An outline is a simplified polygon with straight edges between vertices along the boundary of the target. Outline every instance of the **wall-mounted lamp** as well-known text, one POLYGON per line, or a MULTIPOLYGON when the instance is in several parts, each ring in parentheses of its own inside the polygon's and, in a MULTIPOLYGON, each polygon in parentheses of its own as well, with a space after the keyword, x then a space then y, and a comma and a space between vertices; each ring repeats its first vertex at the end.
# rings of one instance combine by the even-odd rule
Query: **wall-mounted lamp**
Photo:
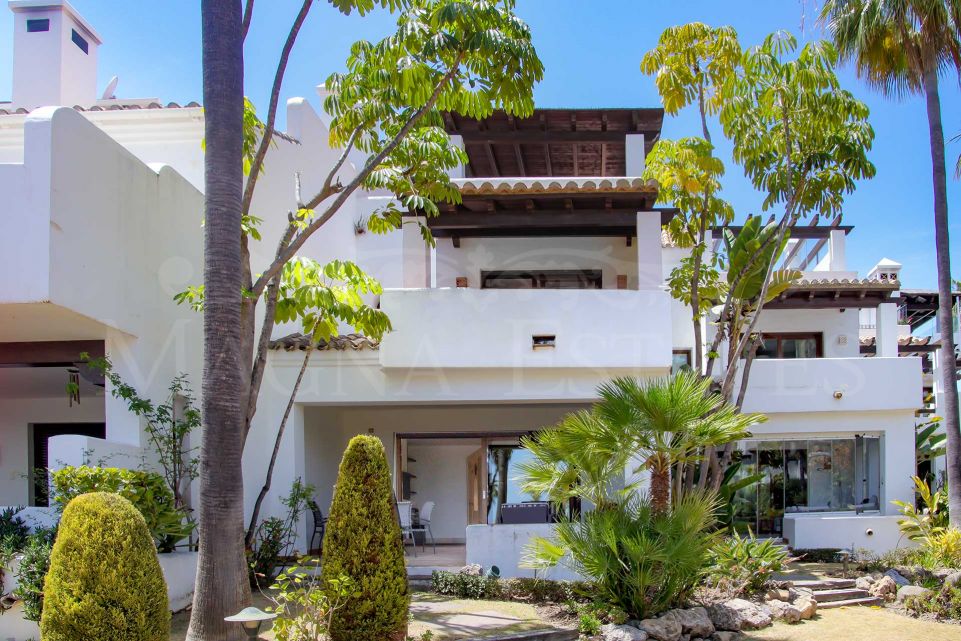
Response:
POLYGON ((841 400, 843 396, 843 391, 841 390, 838 390, 834 391, 833 396, 836 400, 841 400))
POLYGON ((225 617, 223 621, 240 623, 248 638, 257 640, 261 626, 265 621, 269 621, 276 618, 277 614, 265 612, 255 607, 247 607, 236 614, 231 616, 225 617))

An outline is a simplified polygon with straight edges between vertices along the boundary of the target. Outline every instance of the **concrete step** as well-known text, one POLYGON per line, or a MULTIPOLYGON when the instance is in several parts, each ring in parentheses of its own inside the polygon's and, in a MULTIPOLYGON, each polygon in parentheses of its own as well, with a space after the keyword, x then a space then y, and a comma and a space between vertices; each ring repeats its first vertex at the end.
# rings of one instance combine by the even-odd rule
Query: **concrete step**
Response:
POLYGON ((800 580, 788 581, 788 583, 797 588, 804 588, 816 591, 819 590, 827 590, 851 588, 855 588, 855 579, 850 579, 837 578, 833 579, 807 580, 800 580))
POLYGON ((843 588, 839 589, 816 590, 813 594, 815 600, 820 604, 837 601, 845 601, 866 598, 871 596, 867 591, 855 588, 843 588))
POLYGON ((883 604, 883 600, 878 597, 869 596, 868 597, 819 603, 818 609, 830 609, 851 606, 879 606, 883 604))

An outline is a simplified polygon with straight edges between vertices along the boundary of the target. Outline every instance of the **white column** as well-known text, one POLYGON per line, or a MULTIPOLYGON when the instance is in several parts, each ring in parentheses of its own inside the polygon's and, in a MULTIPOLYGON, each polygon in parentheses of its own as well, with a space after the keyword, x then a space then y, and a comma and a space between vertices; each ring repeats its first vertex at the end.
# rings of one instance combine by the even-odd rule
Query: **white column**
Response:
POLYGON ((644 134, 627 134, 625 145, 625 173, 627 177, 639 177, 643 174, 645 166, 645 138, 644 134))
POLYGON ((637 212, 637 236, 636 241, 638 280, 638 290, 655 289, 661 287, 664 283, 661 250, 661 223, 660 212, 637 212))
POLYGON ((893 303, 882 303, 877 307, 876 330, 876 355, 879 357, 898 357, 898 349, 897 305, 893 303))
MULTIPOLYGON (((454 179, 465 178, 466 176, 466 166, 462 164, 448 171, 450 178, 454 179)), ((463 151, 465 148, 462 135, 451 135, 450 137, 452 144, 463 151)))
POLYGON ((402 248, 402 272, 404 288, 430 288, 431 259, 430 254, 430 248, 421 235, 420 224, 426 224, 426 217, 405 217, 402 231, 403 235, 402 248))
POLYGON ((846 271, 845 238, 845 230, 831 230, 829 238, 829 271, 846 271))

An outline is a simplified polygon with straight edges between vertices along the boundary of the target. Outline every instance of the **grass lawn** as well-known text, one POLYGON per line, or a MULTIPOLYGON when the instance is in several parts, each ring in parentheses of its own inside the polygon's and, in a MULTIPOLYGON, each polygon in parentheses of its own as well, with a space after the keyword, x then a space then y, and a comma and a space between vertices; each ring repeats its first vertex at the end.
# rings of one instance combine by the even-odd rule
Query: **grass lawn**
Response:
MULTIPOLYGON (((412 619, 409 626, 409 635, 416 638, 427 630, 432 630, 435 640, 476 639, 533 630, 547 629, 553 627, 539 617, 534 607, 521 603, 478 600, 460 600, 425 592, 414 592, 411 606, 412 619)), ((185 639, 189 618, 187 612, 173 616, 170 641, 181 641, 185 639)), ((254 605, 263 609, 269 604, 260 594, 254 596, 254 605)), ((269 631, 262 634, 263 639, 271 640, 275 637, 269 631)))
POLYGON ((815 619, 793 625, 779 623, 763 630, 747 633, 745 637, 746 641, 937 641, 961 641, 961 626, 916 620, 875 607, 849 607, 820 611, 815 619))

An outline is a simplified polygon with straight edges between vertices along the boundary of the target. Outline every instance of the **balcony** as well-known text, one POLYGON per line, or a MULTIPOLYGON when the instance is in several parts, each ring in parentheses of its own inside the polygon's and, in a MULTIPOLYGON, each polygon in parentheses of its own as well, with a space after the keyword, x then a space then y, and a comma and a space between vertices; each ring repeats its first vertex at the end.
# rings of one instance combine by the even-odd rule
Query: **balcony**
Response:
POLYGON ((748 412, 775 413, 841 411, 915 410, 919 405, 918 391, 921 384, 921 359, 914 357, 876 357, 865 358, 759 359, 753 363, 743 409, 748 412))
POLYGON ((669 294, 661 290, 509 290, 459 288, 455 289, 398 289, 384 291, 380 306, 391 318, 394 329, 385 339, 380 351, 382 366, 386 368, 527 368, 656 369, 665 374, 671 365, 671 319, 669 294))

